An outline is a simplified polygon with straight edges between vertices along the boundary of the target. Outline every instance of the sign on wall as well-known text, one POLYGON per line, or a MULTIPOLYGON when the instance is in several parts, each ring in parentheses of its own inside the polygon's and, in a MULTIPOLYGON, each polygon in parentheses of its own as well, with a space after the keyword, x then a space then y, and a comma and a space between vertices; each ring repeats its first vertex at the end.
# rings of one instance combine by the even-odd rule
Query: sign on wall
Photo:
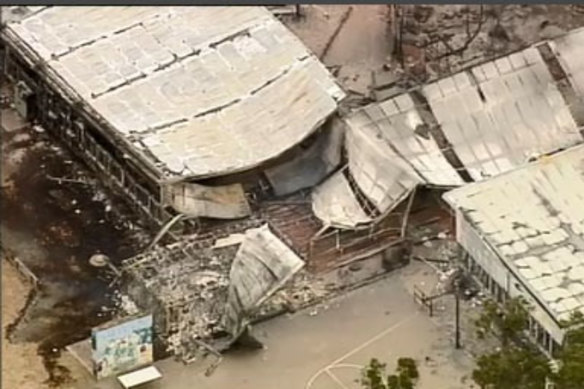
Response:
POLYGON ((152 326, 153 324, 152 315, 142 316, 142 317, 127 319, 122 322, 118 322, 104 327, 94 328, 92 331, 92 353, 94 368, 94 374, 98 379, 121 374, 148 364, 153 362, 152 326))

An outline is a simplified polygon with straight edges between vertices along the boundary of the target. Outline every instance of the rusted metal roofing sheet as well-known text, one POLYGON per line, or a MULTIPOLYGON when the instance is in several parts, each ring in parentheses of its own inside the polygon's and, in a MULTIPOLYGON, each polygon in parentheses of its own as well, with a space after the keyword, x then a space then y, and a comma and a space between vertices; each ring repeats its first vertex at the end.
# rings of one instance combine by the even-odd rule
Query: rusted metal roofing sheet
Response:
POLYGON ((138 149, 157 166, 165 177, 204 177, 221 175, 249 169, 278 156, 310 135, 337 107, 337 103, 344 95, 326 69, 309 50, 264 7, 49 7, 8 27, 7 35, 24 43, 57 74, 59 81, 69 86, 134 147, 138 149))
POLYGON ((557 320, 569 319, 571 312, 577 311, 584 312, 584 233, 584 146, 577 146, 549 157, 542 157, 539 161, 487 180, 450 191, 443 196, 454 208, 458 209, 478 234, 529 288, 548 309, 557 320))

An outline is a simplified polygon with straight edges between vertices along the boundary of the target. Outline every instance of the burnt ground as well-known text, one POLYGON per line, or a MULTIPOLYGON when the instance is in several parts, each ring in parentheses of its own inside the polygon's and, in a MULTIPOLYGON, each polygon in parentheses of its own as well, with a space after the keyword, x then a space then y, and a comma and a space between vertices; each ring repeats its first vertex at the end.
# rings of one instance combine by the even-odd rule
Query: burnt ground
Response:
POLYGON ((129 214, 119 199, 110 198, 87 169, 53 141, 46 132, 26 126, 18 129, 17 120, 9 120, 12 112, 2 111, 2 201, 0 207, 2 248, 6 256, 16 256, 40 279, 40 287, 30 297, 20 316, 10 327, 7 335, 11 342, 35 342, 49 374, 49 384, 55 387, 68 379, 68 373, 64 367, 58 365, 57 359, 65 346, 89 336, 91 328, 110 319, 115 312, 116 301, 113 297, 115 286, 110 286, 114 275, 105 268, 93 268, 88 261, 91 255, 100 252, 109 256, 114 264, 135 254, 147 239, 135 220, 129 218, 129 214), (75 181, 60 182, 54 178, 64 178, 75 181))

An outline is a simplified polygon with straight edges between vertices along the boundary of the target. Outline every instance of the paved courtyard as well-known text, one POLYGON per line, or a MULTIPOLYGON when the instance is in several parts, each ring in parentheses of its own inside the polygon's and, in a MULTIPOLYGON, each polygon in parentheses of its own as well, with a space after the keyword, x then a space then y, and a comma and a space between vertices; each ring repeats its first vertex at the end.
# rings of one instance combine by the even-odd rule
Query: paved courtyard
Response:
MULTIPOLYGON (((465 352, 455 350, 451 337, 451 320, 445 320, 446 312, 441 313, 440 324, 432 319, 414 303, 410 292, 413 280, 428 284, 429 273, 422 263, 414 263, 405 269, 391 275, 385 279, 350 293, 317 308, 299 312, 293 315, 283 316, 255 326, 255 334, 263 340, 267 349, 256 351, 239 351, 228 354, 210 377, 203 375, 209 363, 201 362, 186 366, 171 359, 158 362, 157 366, 163 374, 163 379, 146 387, 150 389, 210 389, 227 388, 250 389, 267 388, 290 389, 343 389, 360 387, 356 381, 359 377, 361 368, 373 356, 387 363, 392 370, 398 357, 414 357, 418 362, 421 375, 420 389, 458 389, 473 387, 468 375, 472 368, 472 362, 465 352)), ((118 387, 114 380, 107 380, 96 384, 80 383, 80 387, 106 389, 118 387)))

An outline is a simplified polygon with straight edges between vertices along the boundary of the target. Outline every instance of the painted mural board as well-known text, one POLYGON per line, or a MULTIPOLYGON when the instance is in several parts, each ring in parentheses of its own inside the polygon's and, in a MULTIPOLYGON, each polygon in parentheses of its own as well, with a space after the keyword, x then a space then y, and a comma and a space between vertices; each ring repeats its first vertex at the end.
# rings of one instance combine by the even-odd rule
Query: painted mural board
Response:
POLYGON ((118 375, 149 364, 153 363, 153 353, 152 330, 153 323, 152 314, 143 316, 128 318, 106 326, 95 328, 92 331, 92 355, 93 359, 94 373, 97 379, 118 375))

